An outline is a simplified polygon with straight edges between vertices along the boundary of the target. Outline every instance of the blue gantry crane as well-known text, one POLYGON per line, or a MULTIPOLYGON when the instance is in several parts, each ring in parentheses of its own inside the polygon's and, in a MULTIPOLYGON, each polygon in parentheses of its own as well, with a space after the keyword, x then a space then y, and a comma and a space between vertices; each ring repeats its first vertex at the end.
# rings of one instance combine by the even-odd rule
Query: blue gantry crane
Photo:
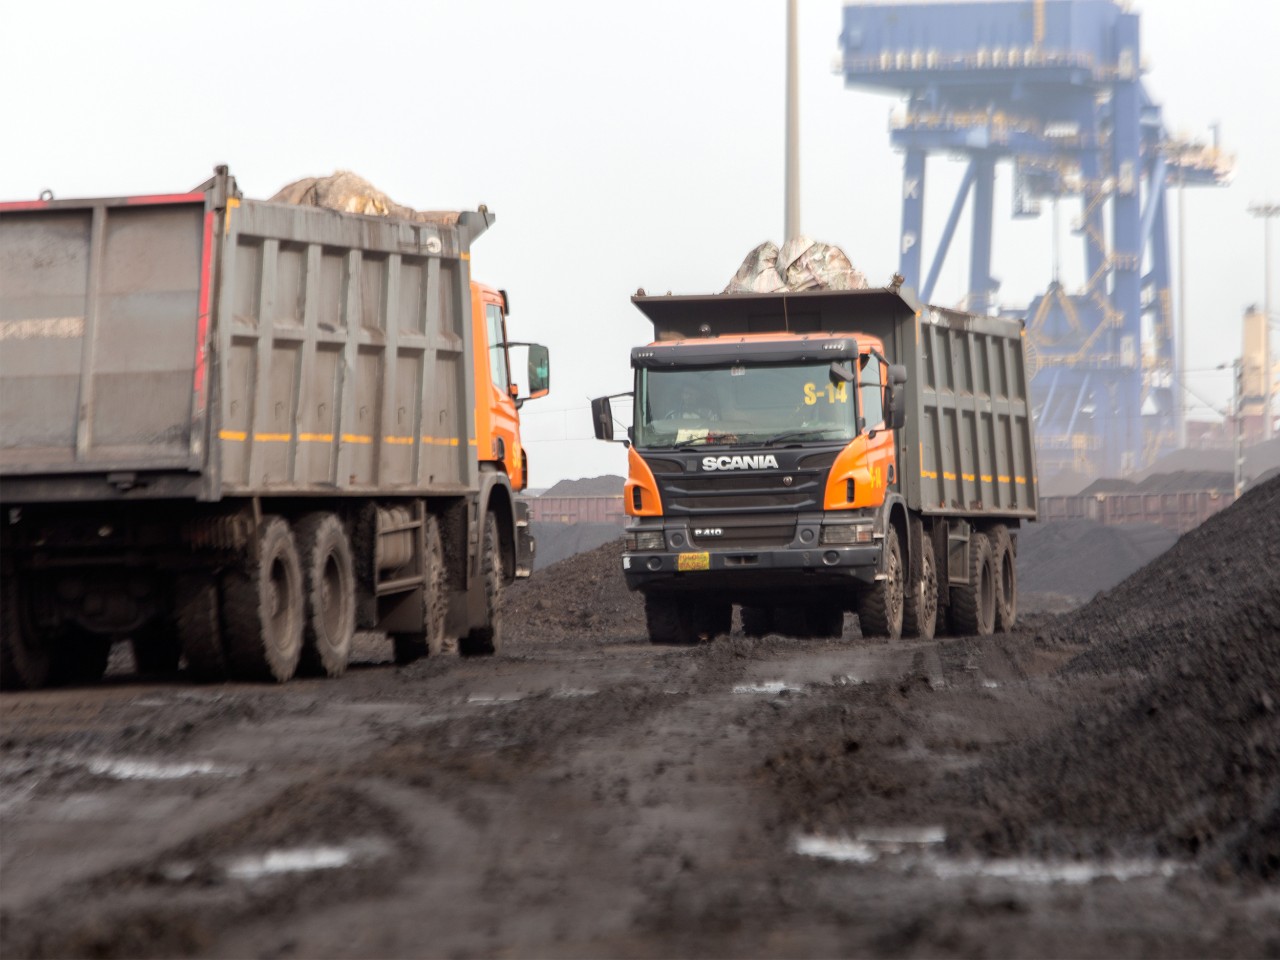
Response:
POLYGON ((929 301, 966 205, 971 204, 967 309, 979 313, 994 310, 998 281, 992 277, 993 206, 997 164, 1012 163, 1014 217, 1038 217, 1043 199, 1080 198, 1080 215, 1073 225, 1083 244, 1087 280, 1082 289, 1067 291, 1057 276, 1024 312, 1042 472, 1118 476, 1142 468, 1177 443, 1180 420, 1166 199, 1170 186, 1226 183, 1232 161, 1215 146, 1175 140, 1165 131, 1159 107, 1144 88, 1138 15, 1114 0, 1003 0, 996 2, 853 4, 844 7, 840 68, 847 87, 891 92, 906 98, 906 111, 891 122, 891 142, 904 156, 900 274, 929 301), (961 157, 968 163, 926 274, 922 271, 926 160, 938 153, 961 157))

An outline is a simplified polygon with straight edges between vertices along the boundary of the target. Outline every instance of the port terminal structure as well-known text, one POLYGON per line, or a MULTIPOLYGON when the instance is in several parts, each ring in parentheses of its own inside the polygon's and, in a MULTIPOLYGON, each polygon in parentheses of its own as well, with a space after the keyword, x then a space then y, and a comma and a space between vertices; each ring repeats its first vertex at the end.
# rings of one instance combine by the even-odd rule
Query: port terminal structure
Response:
POLYGON ((906 108, 890 122, 891 144, 904 155, 899 273, 929 303, 967 203, 971 207, 968 287, 962 307, 974 313, 995 312, 999 282, 991 275, 996 165, 1012 163, 1014 218, 1040 217, 1043 201, 1079 198, 1079 214, 1071 225, 1083 248, 1086 281, 1082 289, 1066 290, 1057 275, 1023 311, 1041 473, 1122 476, 1143 468, 1179 444, 1183 428, 1182 353, 1174 317, 1168 203, 1174 189, 1229 183, 1235 160, 1216 145, 1175 138, 1164 127, 1161 109, 1144 87, 1139 15, 1113 0, 1006 0, 1002 2, 851 4, 844 7, 838 68, 847 88, 893 93, 906 99, 906 108), (926 272, 923 241, 926 160, 936 154, 964 159, 966 168, 926 272))

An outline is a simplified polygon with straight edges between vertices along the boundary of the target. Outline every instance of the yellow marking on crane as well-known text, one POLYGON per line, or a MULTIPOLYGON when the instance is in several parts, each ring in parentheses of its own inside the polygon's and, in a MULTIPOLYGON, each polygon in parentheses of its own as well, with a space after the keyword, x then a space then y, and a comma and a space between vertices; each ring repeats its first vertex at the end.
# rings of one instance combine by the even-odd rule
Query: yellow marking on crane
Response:
POLYGON ((245 441, 247 438, 247 432, 233 430, 223 429, 219 431, 219 438, 223 440, 234 441, 245 441))
POLYGON ((372 436, 366 435, 346 434, 342 434, 341 437, 342 442, 357 444, 371 444, 373 440, 372 436))

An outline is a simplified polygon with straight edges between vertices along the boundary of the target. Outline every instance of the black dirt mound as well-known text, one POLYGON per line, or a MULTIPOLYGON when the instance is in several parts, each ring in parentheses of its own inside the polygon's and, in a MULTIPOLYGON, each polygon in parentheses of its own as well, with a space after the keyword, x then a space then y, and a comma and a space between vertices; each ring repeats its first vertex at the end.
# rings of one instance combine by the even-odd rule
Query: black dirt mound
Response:
POLYGON ((1029 524, 1018 532, 1018 560, 1019 590, 1024 593, 1054 593, 1085 601, 1101 591, 1113 587, 1169 548, 1177 539, 1177 534, 1158 526, 1146 524, 1112 526, 1085 519, 1029 524))
POLYGON ((1050 628, 1049 640, 1090 645, 1063 669, 1066 676, 1115 676, 1115 684, 1081 704, 1074 719, 978 771, 969 781, 980 820, 981 845, 991 850, 1043 850, 1049 824, 1057 845, 1066 837, 1076 853, 1126 852, 1197 858, 1203 864, 1253 878, 1280 878, 1280 578, 1280 479, 1261 486, 1180 539, 1176 546, 1116 588, 1050 628))
POLYGON ((627 588, 622 572, 623 539, 618 538, 593 550, 578 554, 535 573, 529 580, 517 582, 505 592, 503 606, 505 629, 513 642, 570 642, 595 643, 639 640, 647 637, 642 598, 627 588))
POLYGON ((623 477, 615 475, 604 475, 599 477, 561 480, 540 495, 548 498, 569 497, 622 496, 625 481, 623 477))

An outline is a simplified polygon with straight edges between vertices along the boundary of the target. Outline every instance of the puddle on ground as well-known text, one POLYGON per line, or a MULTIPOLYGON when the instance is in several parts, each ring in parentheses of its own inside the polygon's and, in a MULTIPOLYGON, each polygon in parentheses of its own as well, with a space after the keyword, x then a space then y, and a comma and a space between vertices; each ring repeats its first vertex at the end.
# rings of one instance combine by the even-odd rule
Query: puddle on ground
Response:
MULTIPOLYGON (((343 846, 322 846, 272 850, 261 854, 238 857, 225 863, 225 872, 230 879, 249 881, 283 874, 337 869, 359 862, 380 858, 387 853, 387 844, 378 840, 359 840, 343 846)), ((189 867, 177 863, 165 873, 173 879, 182 879, 181 872, 189 867)))
POLYGON ((524 694, 510 693, 493 694, 489 693, 472 693, 467 696, 466 703, 486 705, 514 703, 524 699, 524 694))
POLYGON ((239 777, 247 771, 242 767, 220 766, 209 761, 167 764, 148 761, 102 758, 86 761, 84 766, 93 774, 119 780, 153 780, 158 781, 175 780, 201 776, 228 777, 239 777))
POLYGON ((851 837, 796 836, 792 850, 800 855, 846 863, 869 864, 883 860, 902 869, 923 869, 944 880, 986 877, 1030 884, 1084 884, 1100 879, 1128 880, 1171 877, 1179 871, 1179 865, 1166 861, 1139 860, 1091 861, 1042 861, 1012 858, 988 860, 973 858, 961 860, 940 857, 930 849, 946 840, 942 827, 893 827, 889 828, 864 828, 851 837))
POLYGON ((784 693, 798 693, 803 691, 803 687, 783 681, 769 681, 761 683, 735 685, 732 690, 736 694, 763 694, 778 695, 784 693))

